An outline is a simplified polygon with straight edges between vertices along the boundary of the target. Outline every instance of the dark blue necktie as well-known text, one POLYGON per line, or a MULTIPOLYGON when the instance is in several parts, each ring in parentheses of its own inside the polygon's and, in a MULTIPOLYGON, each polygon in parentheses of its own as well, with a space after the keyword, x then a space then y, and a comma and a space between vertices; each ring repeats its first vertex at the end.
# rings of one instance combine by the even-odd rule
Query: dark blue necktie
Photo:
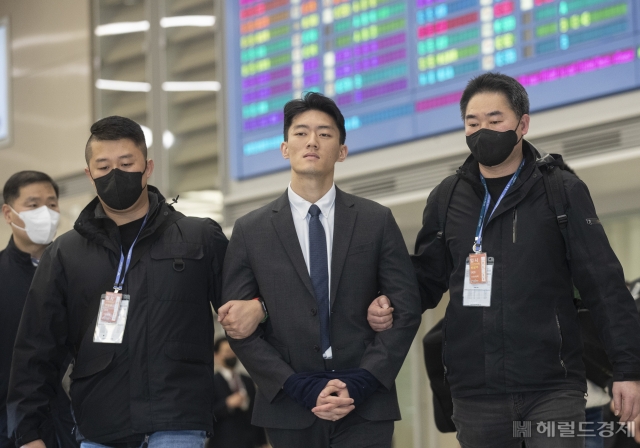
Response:
POLYGON ((330 346, 329 288, 327 247, 325 230, 319 218, 321 211, 317 205, 313 204, 309 210, 310 217, 309 224, 310 271, 310 276, 316 297, 318 308, 318 312, 320 319, 321 347, 324 354, 330 346))

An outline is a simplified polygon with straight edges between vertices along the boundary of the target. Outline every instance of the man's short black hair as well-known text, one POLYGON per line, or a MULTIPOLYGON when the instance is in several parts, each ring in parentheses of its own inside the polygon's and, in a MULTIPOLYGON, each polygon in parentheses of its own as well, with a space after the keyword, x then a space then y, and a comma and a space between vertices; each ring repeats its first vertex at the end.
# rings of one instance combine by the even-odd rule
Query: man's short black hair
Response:
POLYGON ((221 337, 216 340, 215 340, 213 348, 214 352, 214 354, 216 354, 220 351, 220 347, 224 342, 228 342, 227 338, 225 337, 221 337))
POLYGON ((141 151, 146 161, 147 157, 147 148, 144 133, 140 125, 134 121, 128 118, 119 116, 111 116, 100 119, 91 126, 91 135, 88 140, 85 149, 85 158, 88 166, 92 155, 91 141, 114 141, 124 139, 130 139, 141 151))
POLYGON ((468 104, 471 98, 477 94, 487 92, 503 93, 517 117, 520 118, 525 114, 529 114, 529 100, 528 95, 524 87, 515 79, 509 76, 499 73, 488 72, 471 79, 464 91, 460 101, 460 110, 463 121, 465 120, 465 116, 468 104))
POLYGON ((31 184, 43 182, 50 183, 55 191, 56 197, 59 197, 59 188, 56 182, 48 175, 42 172, 34 171, 28 170, 30 171, 21 171, 12 175, 5 184, 3 190, 3 202, 11 206, 20 195, 20 189, 31 184))
POLYGON ((345 144, 346 138, 345 119, 335 102, 330 98, 316 92, 308 92, 300 99, 295 99, 287 102, 284 108, 284 141, 288 141, 288 131, 295 117, 310 110, 317 110, 325 113, 332 117, 335 122, 340 134, 340 144, 345 144))

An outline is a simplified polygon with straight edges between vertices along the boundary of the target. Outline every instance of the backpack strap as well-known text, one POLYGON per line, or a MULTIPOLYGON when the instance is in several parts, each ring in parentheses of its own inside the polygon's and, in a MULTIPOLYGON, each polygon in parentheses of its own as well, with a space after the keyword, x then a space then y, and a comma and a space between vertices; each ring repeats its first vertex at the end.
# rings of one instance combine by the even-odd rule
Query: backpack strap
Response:
POLYGON ((543 179, 549 205, 556 215, 556 219, 565 243, 567 261, 571 259, 570 242, 567 228, 568 220, 566 212, 566 196, 562 177, 561 168, 554 166, 549 166, 543 170, 543 179))
POLYGON ((456 174, 454 174, 444 179, 439 188, 437 200, 438 206, 438 223, 440 229, 437 234, 437 238, 444 241, 444 234, 447 217, 447 213, 453 192, 459 178, 456 174))

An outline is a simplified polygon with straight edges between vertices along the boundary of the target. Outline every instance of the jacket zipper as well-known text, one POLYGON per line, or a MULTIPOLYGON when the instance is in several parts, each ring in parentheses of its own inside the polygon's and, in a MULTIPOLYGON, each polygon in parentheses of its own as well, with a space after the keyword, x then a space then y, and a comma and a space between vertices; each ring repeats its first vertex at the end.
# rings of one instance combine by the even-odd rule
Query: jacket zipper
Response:
POLYGON ((563 340, 560 323, 559 320, 557 313, 556 316, 555 316, 560 340, 559 357, 560 363, 564 370, 565 374, 565 378, 567 378, 568 372, 565 364, 562 358, 562 354, 563 340))
POLYGON ((447 381, 447 375, 448 371, 445 360, 446 344, 447 343, 446 338, 446 332, 447 320, 446 317, 444 322, 443 329, 443 339, 442 360, 442 364, 444 369, 444 373, 443 382, 445 385, 447 381))
POLYGON ((513 243, 516 243, 517 239, 517 208, 514 208, 513 213, 513 243))

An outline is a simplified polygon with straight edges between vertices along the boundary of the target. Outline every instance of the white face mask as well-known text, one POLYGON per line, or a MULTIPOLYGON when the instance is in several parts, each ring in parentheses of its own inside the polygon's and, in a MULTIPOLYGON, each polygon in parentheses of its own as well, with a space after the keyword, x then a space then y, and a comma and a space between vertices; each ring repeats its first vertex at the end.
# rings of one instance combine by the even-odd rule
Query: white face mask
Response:
POLYGON ((25 224, 25 228, 19 227, 13 223, 10 223, 17 228, 26 231, 27 235, 32 242, 36 244, 47 244, 51 243, 56 233, 59 224, 60 214, 46 206, 42 206, 37 209, 25 211, 18 213, 12 208, 10 209, 21 218, 25 224))

